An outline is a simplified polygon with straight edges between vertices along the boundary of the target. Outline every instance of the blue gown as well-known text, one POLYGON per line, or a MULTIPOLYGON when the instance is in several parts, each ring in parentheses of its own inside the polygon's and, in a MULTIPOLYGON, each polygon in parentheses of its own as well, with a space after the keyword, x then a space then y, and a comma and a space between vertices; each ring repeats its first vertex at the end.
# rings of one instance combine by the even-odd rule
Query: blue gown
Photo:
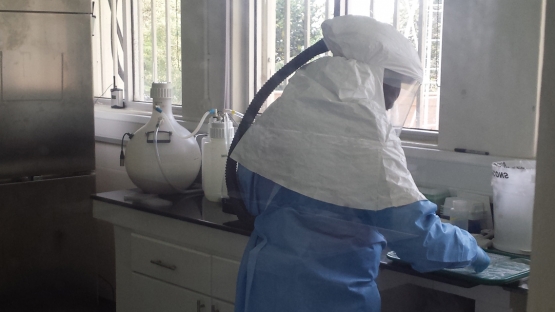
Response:
POLYGON ((380 311, 381 302, 376 283, 382 249, 387 245, 415 269, 422 272, 473 265, 478 272, 489 266, 489 258, 469 233, 449 224, 443 224, 435 214, 436 205, 428 201, 420 201, 409 205, 374 211, 342 207, 312 199, 283 187, 239 165, 238 174, 240 186, 245 204, 250 213, 257 216, 254 230, 244 253, 238 276, 235 307, 235 312, 334 311, 380 311))

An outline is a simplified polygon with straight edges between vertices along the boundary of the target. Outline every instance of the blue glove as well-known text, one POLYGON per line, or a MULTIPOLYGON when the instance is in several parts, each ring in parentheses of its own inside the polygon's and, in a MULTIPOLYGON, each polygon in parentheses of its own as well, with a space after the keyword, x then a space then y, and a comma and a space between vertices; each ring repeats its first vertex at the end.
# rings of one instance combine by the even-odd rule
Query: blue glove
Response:
POLYGON ((471 265, 474 269, 476 273, 479 273, 483 271, 488 267, 490 263, 490 259, 486 252, 482 249, 478 247, 476 257, 472 263, 471 265))

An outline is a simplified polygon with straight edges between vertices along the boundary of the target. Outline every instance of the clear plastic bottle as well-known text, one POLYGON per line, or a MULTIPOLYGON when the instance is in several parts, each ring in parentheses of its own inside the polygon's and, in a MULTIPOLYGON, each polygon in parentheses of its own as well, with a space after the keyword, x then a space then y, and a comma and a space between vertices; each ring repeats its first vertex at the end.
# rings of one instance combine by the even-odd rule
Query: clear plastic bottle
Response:
POLYGON ((460 228, 468 231, 468 225, 469 217, 470 213, 467 201, 463 200, 453 200, 453 208, 451 208, 450 223, 460 228))
POLYGON ((205 196, 209 201, 218 202, 223 198, 227 197, 227 189, 224 182, 225 168, 228 150, 234 135, 234 128, 231 120, 226 117, 223 121, 212 117, 209 122, 209 127, 208 136, 203 139, 201 144, 202 148, 202 186, 205 196))

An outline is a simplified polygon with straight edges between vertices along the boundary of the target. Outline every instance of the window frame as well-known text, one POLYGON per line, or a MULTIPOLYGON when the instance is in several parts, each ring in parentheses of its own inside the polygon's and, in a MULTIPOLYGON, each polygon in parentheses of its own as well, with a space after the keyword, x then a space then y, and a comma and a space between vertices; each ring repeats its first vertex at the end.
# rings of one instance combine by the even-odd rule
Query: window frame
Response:
MULTIPOLYGON (((123 43, 123 59, 125 76, 122 80, 125 106, 131 110, 146 111, 150 111, 152 107, 151 101, 139 100, 144 96, 144 92, 141 88, 143 82, 141 78, 144 74, 144 66, 141 62, 142 56, 142 51, 141 46, 142 42, 141 27, 136 27, 140 20, 141 0, 118 0, 118 8, 121 12, 123 43)), ((107 87, 108 81, 107 76, 112 77, 112 71, 106 68, 112 68, 112 60, 106 57, 108 53, 102 50, 108 39, 103 38, 106 34, 110 32, 111 23, 108 23, 108 18, 105 14, 111 13, 107 0, 96 0, 98 4, 95 9, 95 15, 100 16, 99 22, 95 23, 95 33, 99 34, 98 38, 93 38, 93 42, 96 46, 100 46, 100 50, 93 54, 95 58, 99 59, 100 66, 95 67, 94 78, 95 83, 101 85, 100 89, 94 91, 95 102, 110 103, 100 99, 109 99, 110 96, 108 92, 112 84, 107 87)), ((182 114, 181 104, 172 103, 174 113, 182 114)), ((168 9, 166 5, 166 14, 168 14, 168 9)))

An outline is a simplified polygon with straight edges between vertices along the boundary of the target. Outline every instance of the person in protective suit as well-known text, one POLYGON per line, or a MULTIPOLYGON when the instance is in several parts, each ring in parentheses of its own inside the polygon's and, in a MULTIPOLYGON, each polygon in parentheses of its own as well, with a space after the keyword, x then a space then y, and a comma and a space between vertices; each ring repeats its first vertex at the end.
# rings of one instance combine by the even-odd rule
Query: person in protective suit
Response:
POLYGON ((237 173, 242 197, 248 212, 255 216, 254 230, 245 251, 238 275, 235 308, 237 312, 288 311, 380 311, 380 297, 376 283, 381 253, 387 244, 398 256, 420 272, 469 266, 480 272, 489 265, 489 258, 469 233, 449 224, 442 223, 435 213, 437 208, 419 192, 409 172, 398 135, 422 78, 422 70, 418 56, 411 43, 391 26, 363 16, 342 16, 323 22, 322 27, 325 43, 334 57, 322 57, 304 66, 295 73, 281 96, 261 115, 240 140, 230 156, 239 163, 237 173))

